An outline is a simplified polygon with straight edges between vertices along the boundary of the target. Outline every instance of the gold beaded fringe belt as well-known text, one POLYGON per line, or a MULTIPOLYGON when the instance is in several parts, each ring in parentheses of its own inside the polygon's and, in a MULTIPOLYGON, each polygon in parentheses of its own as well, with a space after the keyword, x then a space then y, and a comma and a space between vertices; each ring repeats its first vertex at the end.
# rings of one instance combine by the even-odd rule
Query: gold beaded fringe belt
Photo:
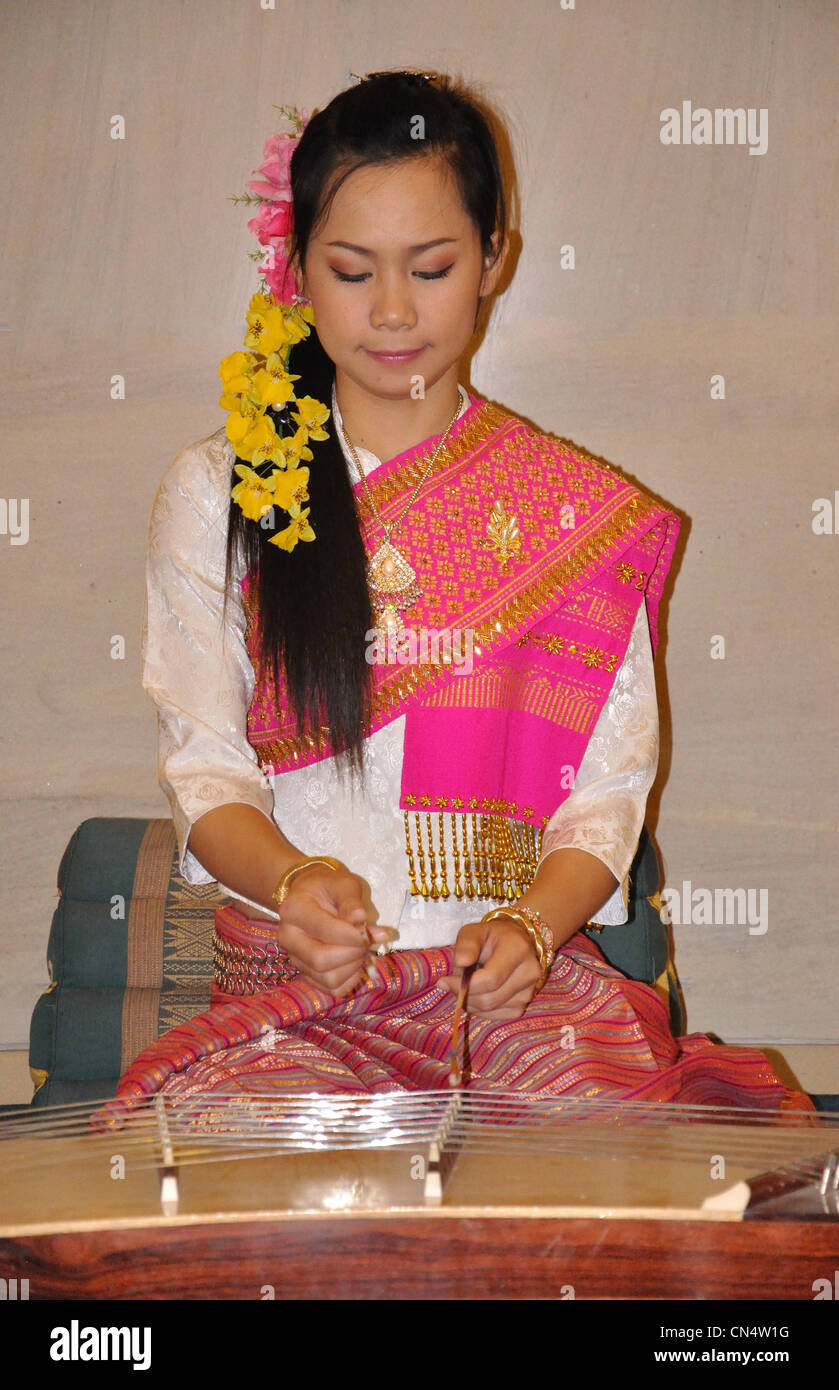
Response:
POLYGON ((404 822, 411 895, 447 900, 453 894, 457 900, 489 897, 512 901, 525 891, 533 879, 541 852, 542 829, 527 822, 477 813, 414 812, 413 840, 410 813, 405 810, 404 822), (437 819, 437 845, 435 850, 433 821, 437 819), (423 836, 423 819, 425 823, 425 840, 423 836), (448 841, 451 845, 451 862, 448 841))

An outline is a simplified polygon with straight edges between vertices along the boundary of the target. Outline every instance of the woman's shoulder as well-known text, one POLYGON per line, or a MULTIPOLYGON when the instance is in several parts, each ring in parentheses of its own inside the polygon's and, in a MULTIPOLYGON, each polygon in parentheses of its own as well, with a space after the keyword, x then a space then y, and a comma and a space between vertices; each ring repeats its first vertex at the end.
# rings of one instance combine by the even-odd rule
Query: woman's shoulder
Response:
POLYGON ((155 507, 158 511, 161 506, 189 503, 206 514, 212 513, 214 517, 228 509, 232 467, 235 460, 235 455, 223 426, 213 432, 181 448, 169 464, 160 481, 155 499, 155 507))
POLYGON ((162 481, 170 484, 188 486, 197 482, 204 483, 210 480, 226 487, 235 458, 234 452, 225 432, 224 425, 200 439, 184 446, 175 455, 164 474, 162 481))
POLYGON ((573 485, 575 480, 611 493, 618 487, 629 488, 640 497, 647 496, 642 486, 620 468, 566 437, 543 428, 505 407, 496 407, 499 422, 504 426, 504 432, 512 442, 511 459, 513 465, 530 462, 549 475, 555 483, 558 472, 564 474, 566 483, 573 485))

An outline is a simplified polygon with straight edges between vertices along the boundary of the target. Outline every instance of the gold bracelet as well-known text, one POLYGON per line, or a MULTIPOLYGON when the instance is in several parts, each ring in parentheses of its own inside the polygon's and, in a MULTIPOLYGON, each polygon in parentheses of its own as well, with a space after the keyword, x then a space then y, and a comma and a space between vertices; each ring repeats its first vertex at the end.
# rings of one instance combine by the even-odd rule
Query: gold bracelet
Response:
POLYGON ((334 858, 326 856, 309 856, 295 862, 282 874, 271 896, 278 906, 282 905, 287 895, 294 876, 309 866, 318 865, 323 865, 339 872, 346 868, 341 862, 334 858))
POLYGON ((550 970, 556 955, 556 951, 554 943, 553 932, 538 910, 519 904, 516 909, 519 914, 529 920, 540 935, 544 946, 547 958, 547 970, 550 970))
POLYGON ((543 974, 543 982, 547 977, 555 955, 550 930, 539 914, 528 908, 518 909, 511 907, 493 909, 482 917, 481 921, 489 921, 503 916, 517 921, 526 929, 534 944, 543 974), (539 925, 528 919, 531 914, 539 919, 539 925))

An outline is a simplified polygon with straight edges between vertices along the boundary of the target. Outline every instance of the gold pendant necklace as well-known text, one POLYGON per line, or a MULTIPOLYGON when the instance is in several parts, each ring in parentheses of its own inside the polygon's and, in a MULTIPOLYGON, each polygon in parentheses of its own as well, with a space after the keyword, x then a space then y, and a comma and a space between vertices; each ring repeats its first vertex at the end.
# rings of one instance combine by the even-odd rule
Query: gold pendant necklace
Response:
POLYGON ((417 602, 422 594, 416 573, 404 556, 390 540, 390 528, 385 527, 385 541, 368 561, 368 581, 377 618, 376 628, 379 636, 385 639, 390 636, 397 637, 405 630, 401 612, 417 602))
POLYGON ((390 637, 398 638, 405 629, 402 612, 417 602, 423 594, 416 572, 399 549, 391 542, 391 535, 400 526, 443 447, 462 407, 461 392, 458 386, 458 404, 442 438, 398 519, 388 526, 383 522, 373 500, 365 474, 355 449, 342 427, 342 432, 361 479, 366 497, 373 516, 385 533, 384 541, 368 561, 367 576, 375 618, 375 631, 378 640, 387 642, 390 637))

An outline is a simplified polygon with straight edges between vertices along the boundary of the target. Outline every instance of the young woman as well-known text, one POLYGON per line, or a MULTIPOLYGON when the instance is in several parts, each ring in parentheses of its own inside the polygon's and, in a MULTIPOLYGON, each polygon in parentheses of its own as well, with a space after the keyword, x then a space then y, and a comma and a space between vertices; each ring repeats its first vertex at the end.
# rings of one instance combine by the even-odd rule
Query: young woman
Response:
POLYGON ((388 1090, 446 1084, 456 995, 464 985, 467 1022, 466 1084, 543 1093, 808 1107, 807 1099, 786 1090, 760 1053, 670 1036, 667 1009, 655 989, 614 971, 581 927, 627 922, 627 882, 658 760, 658 727, 653 665, 659 603, 679 520, 608 467, 470 392, 459 379, 482 305, 497 289, 507 253, 506 206, 496 145, 481 105, 447 79, 395 72, 370 76, 337 96, 296 135, 268 142, 257 233, 278 254, 266 275, 272 293, 253 296, 246 349, 222 363, 228 426, 178 454, 157 493, 150 531, 144 685, 160 711, 160 781, 172 805, 183 872, 191 882, 218 882, 233 900, 216 912, 217 989, 211 1013, 166 1035, 140 1057, 119 1086, 122 1097, 153 1089, 388 1090))

